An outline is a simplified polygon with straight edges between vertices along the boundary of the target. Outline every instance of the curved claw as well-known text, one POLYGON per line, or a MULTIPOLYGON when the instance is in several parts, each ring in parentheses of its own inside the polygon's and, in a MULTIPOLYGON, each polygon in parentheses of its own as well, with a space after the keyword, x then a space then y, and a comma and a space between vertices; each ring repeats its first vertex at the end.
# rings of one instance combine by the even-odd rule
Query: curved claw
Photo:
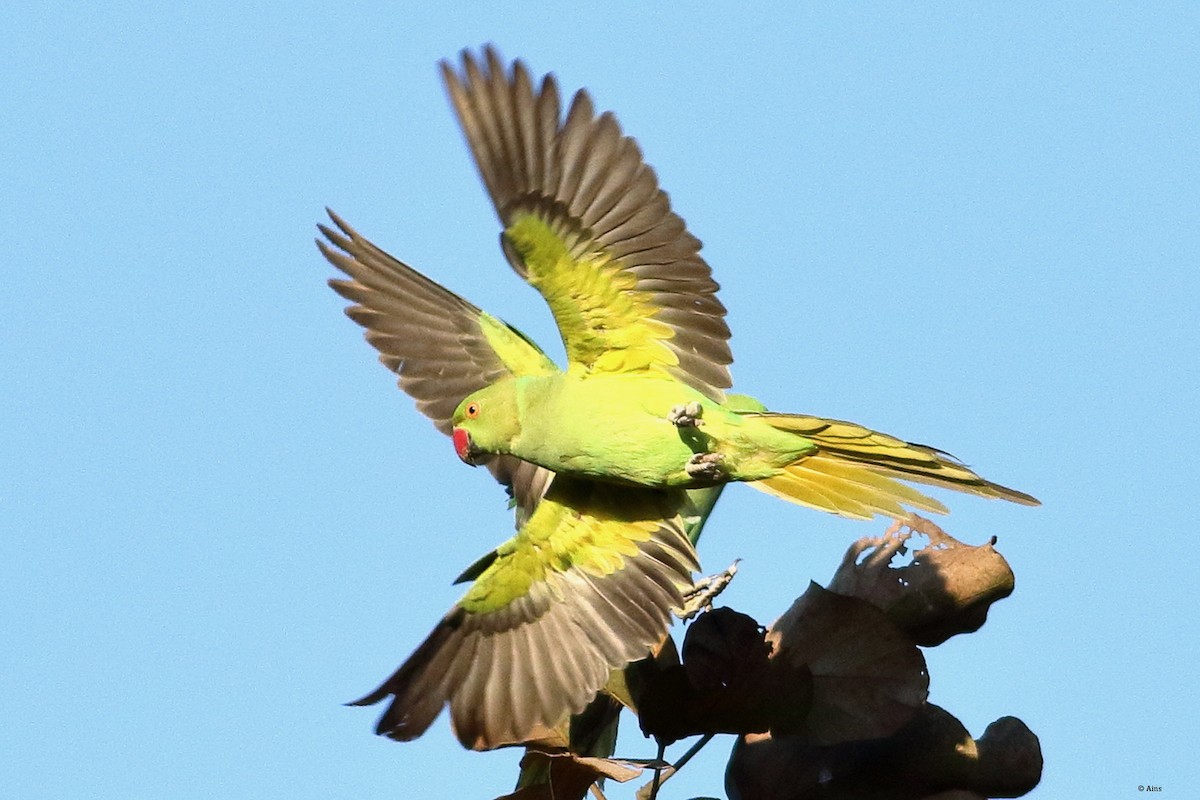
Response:
POLYGON ((668 414, 668 420, 677 427, 698 427, 703 424, 701 420, 703 408, 699 401, 691 401, 691 402, 674 406, 668 414))
POLYGON ((711 453, 703 452, 694 454, 685 465, 685 472, 694 479, 714 482, 720 482, 729 478, 724 466, 724 456, 718 453, 711 453))
POLYGON ((699 579, 694 583, 692 587, 684 592, 684 604, 672 612, 681 620, 688 620, 703 612, 711 610, 713 603, 717 597, 729 584, 737 572, 737 566, 741 559, 739 557, 727 569, 719 573, 699 579))

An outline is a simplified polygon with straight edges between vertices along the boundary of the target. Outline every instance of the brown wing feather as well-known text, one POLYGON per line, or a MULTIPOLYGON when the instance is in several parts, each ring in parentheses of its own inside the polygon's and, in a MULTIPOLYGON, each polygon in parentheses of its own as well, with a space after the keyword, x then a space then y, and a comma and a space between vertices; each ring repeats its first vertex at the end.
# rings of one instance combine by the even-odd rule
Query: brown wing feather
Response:
MULTIPOLYGON (((465 396, 513 373, 514 367, 498 354, 480 324, 482 310, 398 260, 360 235, 336 214, 328 212, 337 230, 323 225, 317 226, 327 241, 317 240, 317 246, 328 261, 350 278, 330 280, 330 287, 353 304, 345 310, 349 317, 366 329, 365 338, 379 353, 380 362, 397 375, 399 387, 416 400, 417 408, 432 420, 439 431, 449 436, 453 411, 465 396)), ((501 483, 508 487, 519 503, 518 527, 543 494, 552 472, 507 455, 493 458, 487 466, 501 483)), ((541 355, 545 370, 556 367, 530 342, 524 357, 532 360, 541 355)), ((513 337, 525 338, 512 328, 513 337)))
POLYGON ((670 513, 684 502, 679 491, 669 494, 576 481, 559 476, 528 524, 534 528, 550 519, 554 531, 535 545, 524 529, 488 570, 524 569, 516 564, 534 549, 584 538, 600 518, 607 534, 621 538, 622 526, 652 525, 652 533, 623 539, 623 557, 611 552, 598 561, 568 559, 533 582, 526 591, 497 609, 471 611, 463 600, 447 614, 411 657, 376 690, 352 704, 368 705, 392 698, 377 727, 378 733, 404 742, 420 736, 448 703, 454 731, 465 747, 485 749, 542 738, 571 714, 581 711, 608 679, 610 671, 645 656, 664 639, 670 624, 670 610, 679 607, 697 564, 694 551, 682 530, 680 518, 670 513))
MULTIPOLYGON (((483 63, 464 51, 461 75, 443 61, 443 77, 489 195, 505 228, 529 214, 545 222, 578 263, 602 259, 633 280, 629 290, 650 306, 646 321, 667 325, 669 335, 648 334, 648 338, 660 338, 670 373, 715 399, 731 384, 728 367, 732 359, 728 344, 729 332, 710 268, 699 255, 700 241, 688 233, 682 219, 671 210, 667 195, 660 189, 654 170, 644 162, 636 141, 624 135, 611 112, 597 116, 587 92, 577 92, 563 120, 554 76, 546 76, 536 90, 528 69, 518 60, 508 72, 493 48, 486 48, 483 63)), ((551 307, 573 360, 587 365, 610 345, 609 330, 641 324, 641 318, 610 320, 589 307, 591 329, 578 331, 578 308, 566 307, 579 292, 560 291, 575 275, 531 275, 520 257, 508 246, 504 249, 514 269, 542 291, 551 307)))

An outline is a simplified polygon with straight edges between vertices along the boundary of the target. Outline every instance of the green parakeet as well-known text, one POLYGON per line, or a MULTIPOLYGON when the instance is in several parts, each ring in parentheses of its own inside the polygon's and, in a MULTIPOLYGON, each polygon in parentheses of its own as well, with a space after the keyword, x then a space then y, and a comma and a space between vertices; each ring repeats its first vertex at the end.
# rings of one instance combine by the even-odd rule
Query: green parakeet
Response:
POLYGON ((736 480, 848 517, 903 513, 902 505, 942 511, 941 505, 893 478, 920 481, 1026 502, 1032 498, 990 483, 938 451, 906 443, 848 423, 765 413, 751 402, 730 402, 728 329, 711 272, 633 140, 623 135, 611 113, 597 115, 586 92, 577 92, 564 116, 553 76, 536 85, 519 61, 508 71, 490 48, 483 63, 464 53, 462 74, 443 62, 443 76, 477 165, 504 227, 501 243, 510 263, 547 300, 564 340, 569 365, 563 372, 523 335, 380 250, 331 213, 338 231, 322 226, 324 255, 349 277, 330 284, 354 305, 347 310, 404 388, 469 463, 485 463, 514 496, 518 522, 517 535, 467 572, 474 583, 403 666, 360 704, 392 699, 377 731, 403 741, 420 735, 448 703, 456 735, 467 747, 486 748, 538 738, 584 707, 613 670, 642 657, 661 642, 698 565, 690 542, 725 481, 736 480))
MULTIPOLYGON (((471 587, 400 669, 358 705, 392 699, 376 730, 401 741, 419 737, 448 703, 455 733, 465 746, 482 749, 541 737, 587 704, 615 669, 647 655, 668 633, 671 609, 680 607, 698 563, 691 543, 719 494, 714 489, 678 490, 646 489, 560 476, 514 456, 484 459, 498 479, 509 487, 517 506, 518 534, 468 571, 471 587)), ((618 328, 630 314, 655 316, 654 329, 667 333, 671 377, 714 401, 724 400, 723 389, 730 385, 728 331, 708 266, 698 255, 699 242, 688 235, 632 139, 624 137, 611 114, 597 116, 586 93, 578 92, 563 120, 556 83, 549 75, 535 92, 528 71, 518 62, 509 76, 490 48, 483 67, 466 53, 462 79, 443 63, 447 86, 470 139, 487 138, 519 117, 529 134, 520 151, 497 151, 488 159, 511 160, 537 170, 511 185, 485 180, 499 208, 519 200, 582 246, 609 253, 627 272, 598 275, 571 270, 539 287, 571 343, 580 328, 601 348, 615 348, 627 336, 618 328), (625 287, 638 289, 633 305, 625 287)), ((350 279, 330 281, 333 288, 354 304, 346 310, 424 413, 449 435, 451 414, 467 394, 502 380, 559 374, 558 368, 522 334, 384 253, 331 213, 336 229, 322 226, 321 252, 350 279)), ((630 344, 636 349, 640 331, 634 328, 630 344)))
POLYGON ((687 488, 740 480, 794 502, 849 517, 902 516, 905 505, 944 514, 944 505, 897 480, 914 481, 1030 505, 1038 502, 1027 494, 992 483, 941 451, 906 442, 852 423, 801 415, 734 411, 652 367, 611 372, 575 366, 562 374, 503 379, 465 398, 452 417, 452 437, 458 456, 468 463, 489 454, 513 455, 556 471, 597 480, 608 480, 655 488, 687 488))

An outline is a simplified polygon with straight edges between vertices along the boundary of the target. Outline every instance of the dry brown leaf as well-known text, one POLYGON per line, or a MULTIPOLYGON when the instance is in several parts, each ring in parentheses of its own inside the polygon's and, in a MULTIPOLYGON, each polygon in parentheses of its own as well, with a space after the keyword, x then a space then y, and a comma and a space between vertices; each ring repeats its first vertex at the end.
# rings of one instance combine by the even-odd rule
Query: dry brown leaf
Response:
POLYGON ((668 743, 692 735, 714 733, 743 733, 769 730, 780 720, 804 715, 808 709, 809 677, 806 668, 788 663, 776 665, 769 659, 770 647, 765 641, 763 629, 751 618, 725 607, 704 613, 689 626, 683 645, 683 662, 660 670, 648 681, 639 701, 639 721, 643 732, 668 743))
POLYGON ((732 686, 745 685, 765 668, 772 648, 765 640, 763 628, 751 617, 728 608, 717 608, 700 616, 687 630, 682 650, 682 663, 692 685, 699 690, 709 690, 732 686))
POLYGON ((982 546, 965 545, 928 520, 912 514, 908 519, 896 521, 882 536, 862 538, 849 549, 828 588, 840 594, 861 598, 882 609, 921 646, 934 646, 956 634, 976 631, 985 621, 991 604, 1011 594, 1014 586, 1014 576, 1007 562, 994 548, 995 539, 982 546), (906 566, 890 567, 894 555, 908 553, 914 532, 929 536, 929 543, 914 553, 914 560, 906 566))
POLYGON ((798 667, 804 665, 812 673, 812 699, 810 712, 790 728, 773 727, 774 732, 795 734, 810 743, 821 745, 887 736, 907 722, 928 697, 928 679, 924 659, 917 647, 877 608, 860 599, 839 595, 813 584, 771 628, 766 639, 776 646, 773 660, 783 660, 798 667))
POLYGON ((1007 717, 993 723, 979 740, 973 740, 958 720, 939 707, 928 704, 905 726, 888 738, 823 747, 812 746, 795 737, 745 736, 736 744, 726 774, 726 789, 730 800, 918 800, 955 791, 987 797, 1018 797, 1030 791, 1040 780, 1042 764, 1038 739, 1018 719, 1007 717))
POLYGON ((976 771, 974 788, 990 797, 1018 797, 1030 790, 1040 779, 1043 767, 1043 760, 1038 737, 1017 717, 1004 716, 991 723, 976 741, 978 766, 976 771))
POLYGON ((544 782, 522 787, 495 800, 583 800, 591 786, 599 780, 607 778, 619 782, 625 782, 642 775, 643 767, 618 759, 579 756, 569 752, 546 752, 528 749, 520 764, 523 771, 541 770, 547 774, 544 782))

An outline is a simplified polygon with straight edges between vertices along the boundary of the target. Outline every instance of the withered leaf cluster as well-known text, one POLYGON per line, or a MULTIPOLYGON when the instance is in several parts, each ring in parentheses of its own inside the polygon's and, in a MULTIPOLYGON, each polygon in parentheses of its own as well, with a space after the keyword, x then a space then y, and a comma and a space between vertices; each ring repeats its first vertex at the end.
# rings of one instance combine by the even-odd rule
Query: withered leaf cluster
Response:
MULTIPOLYGON (((1040 781, 1042 762, 1039 740, 1018 718, 1002 716, 975 740, 948 711, 927 702, 929 676, 920 647, 934 647, 952 636, 977 630, 985 621, 991 604, 1013 592, 1014 575, 991 541, 978 547, 960 543, 928 520, 913 516, 851 546, 826 589, 812 583, 769 628, 730 608, 716 608, 690 623, 679 651, 669 638, 657 656, 630 666, 588 712, 573 721, 567 746, 555 754, 531 751, 524 762, 522 786, 511 798, 583 798, 599 779, 627 781, 660 764, 606 759, 613 751, 619 706, 613 694, 636 712, 643 732, 663 745, 697 735, 738 734, 727 768, 725 788, 730 800, 963 800, 1024 795, 1040 781), (921 547, 913 542, 918 533, 929 540, 921 547)), ((650 783, 638 795, 650 796, 650 783)))

